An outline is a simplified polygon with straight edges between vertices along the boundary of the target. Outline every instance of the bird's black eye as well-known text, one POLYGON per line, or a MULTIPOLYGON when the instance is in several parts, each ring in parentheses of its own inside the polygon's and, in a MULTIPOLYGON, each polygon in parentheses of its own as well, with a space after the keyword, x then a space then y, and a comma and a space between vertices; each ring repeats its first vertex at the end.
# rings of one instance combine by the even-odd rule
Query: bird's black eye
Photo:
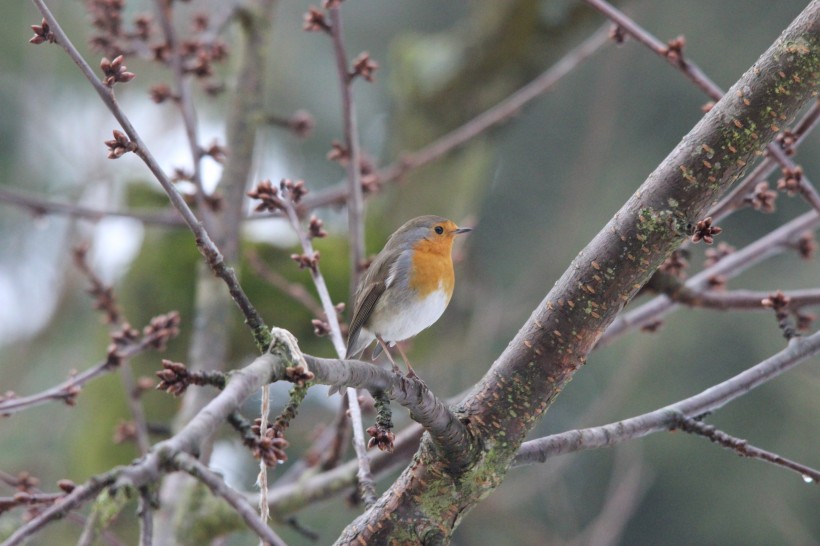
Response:
POLYGON ((436 226, 434 229, 435 232, 440 235, 443 234, 444 230, 444 228, 443 227, 439 225, 440 226, 436 226))

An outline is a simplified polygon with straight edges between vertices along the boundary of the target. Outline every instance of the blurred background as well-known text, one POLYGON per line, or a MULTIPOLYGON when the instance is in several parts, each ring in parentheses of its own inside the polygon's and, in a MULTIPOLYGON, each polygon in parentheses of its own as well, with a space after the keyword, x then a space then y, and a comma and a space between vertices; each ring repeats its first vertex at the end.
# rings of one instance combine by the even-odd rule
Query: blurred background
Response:
MULTIPOLYGON (((440 214, 477 229, 457 248, 457 285, 452 304, 436 326, 418 336, 409 351, 416 370, 442 396, 452 396, 476 383, 574 257, 701 117, 706 97, 664 61, 630 40, 620 46, 609 43, 517 116, 443 159, 389 184, 367 201, 367 251, 377 253, 391 231, 416 214, 440 214)), ((700 438, 676 433, 655 435, 614 448, 555 458, 545 464, 510 470, 505 483, 465 518, 453 544, 820 544, 820 490, 781 468, 740 458, 700 438)), ((373 84, 356 82, 355 95, 363 148, 380 167, 471 119, 538 75, 606 22, 578 1, 492 0, 347 0, 343 8, 348 54, 366 51, 380 64, 373 84)), ((62 215, 41 215, 0 200, 0 392, 35 393, 103 359, 109 338, 82 276, 71 266, 71 248, 88 241, 92 266, 114 290, 129 321, 140 328, 153 316, 176 308, 182 315, 182 333, 161 357, 151 352, 132 361, 137 375, 153 376, 161 358, 185 361, 191 325, 195 271, 201 258, 187 229, 148 225, 127 217, 82 221, 62 215)), ((0 23, 0 188, 106 210, 166 208, 167 199, 140 160, 131 154, 110 162, 104 144, 118 125, 60 47, 27 44, 41 17, 29 2, 9 2, 0 23)), ((688 397, 753 365, 785 347, 773 314, 679 309, 654 334, 635 332, 592 354, 531 437, 627 418, 688 397)), ((262 130, 253 179, 302 179, 314 191, 343 180, 344 170, 326 158, 332 139, 343 139, 340 99, 330 39, 301 29, 308 2, 290 0, 277 5, 272 38, 274 54, 264 99, 269 111, 285 116, 304 108, 316 119, 315 131, 305 140, 273 126, 262 130)), ((137 456, 133 443, 114 444, 114 429, 129 417, 116 373, 87 385, 74 408, 52 402, 0 420, 0 471, 32 473, 49 492, 60 477, 79 482, 137 456)), ((727 90, 807 4, 806 0, 635 0, 617 5, 663 41, 685 34, 687 56, 727 90)), ((815 359, 720 410, 708 422, 755 445, 814 467, 819 467, 820 370, 815 359)), ((118 99, 166 171, 190 167, 189 152, 176 108, 151 102, 147 88, 170 79, 169 72, 135 57, 125 61, 138 78, 117 88, 118 99)), ((331 357, 331 343, 312 334, 311 315, 242 263, 242 284, 268 323, 294 331, 306 353, 331 357)), ((284 222, 248 221, 245 247, 282 275, 313 290, 308 275, 289 260, 297 241, 284 222)), ((762 290, 809 288, 820 286, 820 268, 787 252, 730 281, 729 287, 762 290)), ((345 210, 317 209, 331 236, 316 242, 333 299, 347 302, 348 275, 345 210)), ((746 209, 724 221, 719 239, 740 248, 808 209, 802 200, 781 195, 774 215, 746 209)), ((300 511, 299 522, 320 532, 319 544, 329 543, 360 512, 341 496, 300 511)), ((316 388, 288 435, 294 460, 335 412, 338 401, 316 388)), ((227 429, 216 448, 215 461, 235 484, 252 487, 257 466, 227 429)), ((89 19, 81 1, 61 1, 50 7, 94 68, 101 55, 88 51, 89 19)), ((226 99, 196 96, 203 145, 223 138, 226 99)), ((256 353, 238 310, 232 316, 231 369, 249 363, 256 353)), ((151 391, 143 397, 150 422, 169 425, 180 403, 166 394, 151 391)), ((796 159, 809 177, 820 178, 820 134, 814 133, 801 145, 796 159)), ((49 530, 50 543, 74 543, 82 527, 65 522, 49 530)), ((228 8, 219 1, 181 4, 179 14, 207 10, 216 18, 228 8)), ((111 528, 130 544, 136 539, 135 519, 123 517, 111 528)), ((20 510, 0 516, 0 537, 19 525, 20 510)), ((204 176, 211 187, 218 179, 221 165, 206 158, 204 176)), ((152 12, 154 3, 130 1, 126 13, 152 12)), ((231 58, 219 73, 229 88, 237 59, 231 58)), ((692 248, 692 271, 702 266, 704 246, 692 248)), ((236 25, 226 28, 225 40, 239 52, 236 25)), ((284 527, 280 532, 292 545, 309 542, 284 527)), ((251 535, 234 534, 227 544, 255 544, 251 535)), ((403 410, 395 409, 397 423, 408 422, 403 410)), ((285 391, 275 389, 274 401, 282 402, 285 391)))

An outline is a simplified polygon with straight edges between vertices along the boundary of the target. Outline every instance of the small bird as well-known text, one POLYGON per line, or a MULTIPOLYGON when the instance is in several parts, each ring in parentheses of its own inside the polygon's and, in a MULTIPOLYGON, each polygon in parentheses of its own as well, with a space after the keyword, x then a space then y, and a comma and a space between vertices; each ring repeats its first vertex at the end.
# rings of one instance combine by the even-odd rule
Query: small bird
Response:
MULTIPOLYGON (((355 357, 376 340, 379 344, 374 351, 374 359, 383 347, 396 371, 397 367, 387 348, 416 335, 436 322, 449 304, 454 288, 454 273, 451 252, 455 236, 472 231, 472 228, 460 228, 449 219, 427 214, 410 220, 391 235, 381 252, 375 258, 354 293, 353 313, 348 335, 346 359, 355 357)), ((408 376, 415 377, 415 373, 402 349, 397 347, 408 369, 408 376)))

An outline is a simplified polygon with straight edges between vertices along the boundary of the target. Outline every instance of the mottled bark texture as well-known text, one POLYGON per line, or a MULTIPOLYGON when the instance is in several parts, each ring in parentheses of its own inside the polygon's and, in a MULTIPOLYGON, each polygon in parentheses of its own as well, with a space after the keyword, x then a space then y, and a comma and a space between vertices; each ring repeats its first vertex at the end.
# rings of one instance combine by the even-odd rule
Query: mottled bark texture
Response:
POLYGON ((704 118, 698 123, 573 262, 474 390, 455 410, 471 432, 477 455, 471 465, 454 469, 426 435, 410 465, 377 503, 344 530, 337 544, 446 544, 465 513, 500 484, 524 437, 583 363, 599 336, 670 252, 679 246, 718 197, 737 179, 783 126, 787 125, 804 105, 817 98, 820 49, 820 0, 814 0, 704 118))

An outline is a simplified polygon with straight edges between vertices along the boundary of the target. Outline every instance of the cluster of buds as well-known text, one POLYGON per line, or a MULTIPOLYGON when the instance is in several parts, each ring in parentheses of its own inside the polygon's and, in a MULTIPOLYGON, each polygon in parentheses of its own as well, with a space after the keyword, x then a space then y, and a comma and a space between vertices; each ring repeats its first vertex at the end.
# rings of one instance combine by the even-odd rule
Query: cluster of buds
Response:
POLYGON ((776 311, 783 311, 787 309, 790 303, 790 298, 781 291, 779 290, 761 300, 761 304, 763 307, 770 308, 776 311))
POLYGON ((311 6, 306 14, 304 15, 303 30, 310 32, 324 32, 330 34, 331 30, 330 24, 327 20, 325 12, 316 7, 311 6))
POLYGON ((367 432, 370 437, 368 444, 368 449, 369 449, 375 446, 381 451, 393 452, 395 436, 391 429, 379 424, 375 424, 367 429, 367 432))
POLYGON ((736 250, 733 246, 721 241, 716 247, 707 249, 705 252, 705 256, 704 267, 710 267, 718 263, 722 259, 731 254, 736 250))
POLYGON ((691 239, 694 244, 702 240, 707 244, 711 245, 713 242, 713 237, 722 232, 722 228, 712 225, 712 217, 708 217, 703 220, 698 221, 692 229, 692 235, 691 239))
POLYGON ((613 24, 609 30, 609 38, 614 41, 617 45, 621 45, 626 41, 627 35, 625 29, 621 26, 617 24, 613 24))
POLYGON ((186 391, 188 386, 192 383, 189 371, 183 363, 163 359, 162 362, 163 369, 155 373, 160 380, 156 387, 157 390, 164 391, 175 396, 180 396, 186 391))
POLYGON ((315 375, 300 364, 294 367, 287 367, 285 370, 285 379, 300 387, 304 387, 306 383, 312 381, 315 375))
POLYGON ((685 36, 681 35, 668 41, 665 49, 663 53, 669 60, 677 64, 683 63, 683 50, 686 44, 685 36))
POLYGON ((112 440, 114 444, 121 444, 129 441, 133 441, 137 436, 137 430, 135 422, 131 420, 127 421, 122 419, 115 428, 112 440))
POLYGON ((289 442, 284 438, 284 434, 281 428, 272 424, 268 424, 264 434, 261 433, 261 419, 257 418, 251 428, 254 435, 246 440, 246 444, 250 448, 252 453, 255 458, 263 460, 266 466, 272 467, 287 460, 286 448, 289 446, 289 442))
MULTIPOLYGON (((359 167, 361 184, 364 193, 373 193, 378 191, 381 183, 375 165, 369 158, 362 154, 359 160, 359 167)), ((350 154, 347 147, 337 140, 333 140, 331 144, 331 149, 326 156, 328 160, 338 162, 341 166, 346 166, 350 160, 350 154)))
POLYGON ((797 143, 798 137, 794 132, 788 130, 784 130, 775 137, 775 141, 781 148, 785 152, 787 156, 791 156, 795 154, 795 150, 794 145, 797 143))
POLYGON ((314 215, 311 215, 309 222, 309 226, 308 233, 310 238, 323 238, 327 236, 327 232, 323 226, 323 221, 314 215))
POLYGON ((160 104, 169 100, 179 100, 179 96, 174 94, 169 85, 163 83, 157 84, 151 87, 149 91, 150 97, 153 102, 160 104))
POLYGON ((179 334, 180 317, 178 312, 172 311, 166 314, 157 316, 151 319, 148 325, 143 328, 143 336, 150 341, 150 345, 154 348, 160 351, 165 349, 168 341, 179 334))
POLYGON ((686 275, 685 271, 689 266, 688 259, 688 252, 684 250, 676 250, 659 266, 659 270, 664 273, 680 279, 685 279, 686 275))
POLYGON ((255 210, 256 212, 273 211, 279 210, 286 211, 288 206, 284 199, 289 199, 293 205, 298 204, 302 197, 308 193, 303 180, 294 181, 287 179, 283 179, 280 183, 278 188, 269 180, 260 181, 255 188, 247 193, 249 197, 260 201, 255 210))
POLYGON ((800 187, 802 182, 803 169, 798 166, 793 168, 783 168, 782 171, 783 176, 777 181, 777 189, 781 191, 785 191, 789 196, 793 196, 800 191, 800 187))
POLYGON ((312 255, 293 253, 290 258, 297 263, 300 269, 310 269, 314 273, 318 273, 318 264, 320 260, 320 254, 318 251, 314 251, 312 255))
POLYGON ((42 20, 40 25, 32 25, 31 28, 35 35, 28 42, 37 45, 47 42, 52 43, 56 43, 56 37, 45 19, 42 20))
POLYGON ((113 139, 105 141, 104 143, 109 150, 107 158, 112 159, 118 159, 127 152, 132 152, 137 149, 137 145, 131 141, 125 134, 118 130, 113 130, 113 139))
POLYGON ((101 60, 100 67, 104 75, 103 83, 110 88, 116 83, 126 83, 134 79, 135 74, 127 71, 127 68, 124 64, 124 55, 120 55, 111 60, 105 57, 101 60))
POLYGON ((817 245, 812 231, 805 231, 798 239, 796 247, 801 258, 807 260, 812 259, 817 245))
MULTIPOLYGON (((217 371, 191 371, 182 363, 163 359, 162 362, 163 369, 154 373, 160 380, 155 388, 173 395, 178 396, 184 393, 190 385, 204 386, 205 385, 211 385, 219 389, 223 389, 227 382, 227 377, 224 373, 217 371)), ((138 388, 150 388, 153 383, 150 378, 141 378, 141 384, 138 388)))
POLYGON ((227 156, 227 148, 221 145, 215 140, 208 146, 208 147, 202 150, 202 154, 210 157, 220 164, 224 162, 227 156))
POLYGON ((369 53, 365 51, 359 54, 353 61, 353 68, 347 77, 351 80, 357 77, 361 77, 370 82, 374 81, 373 73, 378 69, 378 63, 370 58, 369 53))
POLYGON ((768 182, 764 181, 756 184, 754 191, 747 196, 744 200, 752 205, 755 209, 765 213, 771 213, 775 211, 775 202, 777 198, 777 192, 770 189, 768 182))
MULTIPOLYGON (((787 340, 800 335, 790 323, 789 318, 789 310, 791 303, 791 298, 785 295, 782 291, 778 290, 761 300, 761 306, 774 310, 778 325, 787 340)), ((798 313, 798 328, 802 325, 810 324, 813 317, 806 315, 802 315, 802 321, 798 313)))

